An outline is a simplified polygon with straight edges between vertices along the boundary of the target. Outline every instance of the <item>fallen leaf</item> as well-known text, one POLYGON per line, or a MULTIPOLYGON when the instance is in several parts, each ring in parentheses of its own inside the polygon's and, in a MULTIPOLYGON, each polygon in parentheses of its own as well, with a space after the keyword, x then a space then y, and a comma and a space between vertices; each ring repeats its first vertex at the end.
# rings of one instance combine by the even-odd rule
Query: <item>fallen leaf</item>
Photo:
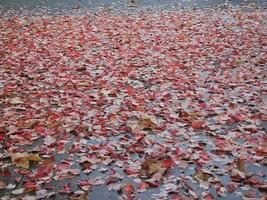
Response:
POLYGON ((158 172, 162 174, 164 174, 166 170, 167 169, 163 167, 161 161, 154 159, 148 158, 150 159, 146 159, 141 165, 141 171, 140 169, 141 174, 145 176, 150 177, 154 174, 158 172))
POLYGON ((27 192, 29 192, 37 189, 38 187, 38 185, 34 182, 26 182, 24 185, 25 188, 27 192))
POLYGON ((54 137, 53 137, 49 135, 47 135, 44 139, 44 144, 48 146, 49 146, 57 141, 56 140, 54 137))
POLYGON ((63 185, 62 189, 58 192, 62 193, 70 193, 71 191, 71 184, 69 183, 64 185, 63 185))
POLYGON ((40 159, 39 154, 25 153, 11 153, 10 155, 12 162, 15 166, 20 167, 27 169, 29 169, 30 160, 31 161, 41 161, 41 157, 40 159))
POLYGON ((209 192, 203 192, 202 194, 202 198, 200 199, 205 200, 215 200, 214 196, 209 192))
POLYGON ((23 194, 25 190, 25 188, 18 188, 20 189, 16 189, 12 191, 12 194, 16 195, 23 194))
POLYGON ((72 200, 89 200, 89 198, 88 191, 81 193, 76 194, 78 193, 73 193, 69 195, 69 199, 72 200))
POLYGON ((16 104, 20 104, 25 103, 18 97, 14 98, 9 100, 10 103, 15 105, 16 104))
POLYGON ((0 191, 1 189, 5 189, 5 188, 7 184, 6 182, 2 181, 0 181, 0 191))
POLYGON ((203 122, 198 120, 196 120, 192 121, 192 125, 191 123, 192 128, 196 129, 200 129, 204 127, 204 123, 203 122))
POLYGON ((240 158, 238 158, 237 161, 237 169, 242 172, 245 172, 245 164, 244 159, 240 158))
POLYGON ((259 155, 262 156, 267 157, 267 145, 265 146, 259 146, 256 148, 256 152, 258 156, 259 155))
POLYGON ((172 167, 176 164, 175 163, 170 157, 169 159, 165 159, 161 160, 161 165, 165 168, 167 169, 172 167))
POLYGON ((35 177, 35 178, 39 178, 43 177, 47 175, 52 171, 55 160, 55 159, 52 155, 51 157, 45 160, 38 166, 37 171, 35 177))
POLYGON ((207 181, 214 176, 210 173, 205 172, 201 170, 199 170, 195 173, 194 177, 195 179, 201 182, 202 181, 207 181))
POLYGON ((238 184, 234 182, 231 182, 227 184, 226 187, 227 191, 230 192, 230 193, 235 191, 238 186, 238 184))
POLYGON ((147 115, 141 115, 139 122, 139 125, 143 128, 153 129, 157 126, 156 125, 154 117, 147 115))
POLYGON ((231 174, 231 176, 232 180, 237 182, 241 181, 241 180, 246 178, 245 173, 240 171, 236 169, 232 169, 231 174))
POLYGON ((124 167, 124 172, 129 175, 134 175, 139 174, 139 170, 136 168, 130 167, 126 167, 125 169, 124 167))
POLYGON ((128 200, 133 199, 135 195, 135 190, 134 186, 130 183, 126 183, 123 187, 123 194, 125 194, 128 200))
POLYGON ((258 197, 258 193, 254 190, 250 190, 252 191, 248 191, 244 192, 244 196, 246 197, 253 198, 257 198, 258 197))
POLYGON ((141 181, 138 185, 138 192, 143 192, 147 189, 145 188, 148 188, 149 185, 147 185, 149 184, 143 181, 141 181))

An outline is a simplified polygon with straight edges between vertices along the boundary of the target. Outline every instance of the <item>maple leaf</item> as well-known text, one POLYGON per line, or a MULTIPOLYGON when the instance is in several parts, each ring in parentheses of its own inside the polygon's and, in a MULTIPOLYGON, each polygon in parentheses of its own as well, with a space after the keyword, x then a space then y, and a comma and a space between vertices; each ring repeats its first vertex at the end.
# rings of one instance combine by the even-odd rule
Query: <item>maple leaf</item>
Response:
POLYGON ((200 129, 204 127, 204 123, 202 121, 198 120, 193 120, 191 125, 192 127, 192 128, 196 129, 200 129))
POLYGON ((75 194, 75 192, 69 195, 69 199, 72 200, 89 200, 88 191, 80 193, 76 192, 75 194))
POLYGON ((155 118, 151 116, 147 115, 141 115, 140 119, 139 120, 139 125, 143 128, 154 129, 156 126, 155 118))
POLYGON ((233 182, 231 182, 227 184, 226 187, 227 191, 230 192, 234 192, 238 186, 237 183, 233 182))
POLYGON ((71 191, 70 192, 71 188, 71 184, 69 183, 64 185, 63 185, 62 189, 58 192, 63 193, 70 193, 71 191))
POLYGON ((215 200, 214 196, 209 192, 203 192, 202 195, 202 200, 215 200))
POLYGON ((91 181, 85 180, 80 180, 79 182, 79 186, 82 190, 87 191, 88 191, 92 186, 90 182, 91 181))
POLYGON ((132 175, 140 173, 138 172, 140 171, 136 168, 130 167, 126 167, 125 169, 124 167, 124 172, 129 175, 132 175))
POLYGON ((37 189, 38 187, 37 183, 33 182, 26 182, 24 185, 25 188, 27 192, 30 192, 37 189))
POLYGON ((25 103, 18 97, 11 99, 8 101, 12 104, 20 104, 25 103))
POLYGON ((142 192, 146 190, 146 187, 147 189, 149 185, 147 185, 149 184, 143 181, 141 181, 138 185, 138 192, 142 192))
POLYGON ((151 186, 154 187, 158 187, 160 185, 160 181, 161 182, 163 177, 161 176, 163 175, 162 172, 156 172, 150 177, 152 178, 147 179, 146 182, 147 183, 151 186))
POLYGON ((7 130, 6 132, 6 128, 2 127, 0 127, 0 142, 4 140, 6 136, 7 130))
POLYGON ((248 191, 244 192, 243 196, 244 195, 246 197, 253 198, 254 199, 258 197, 258 195, 257 191, 253 190, 248 191))
POLYGON ((55 159, 52 155, 51 157, 45 160, 41 163, 42 164, 38 166, 36 176, 35 174, 35 178, 38 178, 43 177, 49 174, 52 170, 55 160, 55 159))
POLYGON ((175 163, 170 157, 169 159, 165 159, 161 160, 161 165, 165 168, 167 169, 170 168, 175 165, 175 163))
POLYGON ((246 178, 245 173, 241 171, 240 171, 237 169, 232 169, 231 174, 232 181, 233 180, 237 182, 238 182, 246 178))
POLYGON ((123 194, 125 194, 128 200, 130 200, 134 198, 135 194, 135 190, 134 186, 130 183, 126 183, 123 187, 123 194))
POLYGON ((111 175, 106 178, 105 180, 105 184, 107 184, 107 185, 115 182, 123 178, 122 177, 121 175, 116 173, 116 174, 111 175))
POLYGON ((1 181, 0 182, 0 190, 5 189, 7 184, 5 183, 7 182, 1 181))
POLYGON ((237 161, 237 169, 242 172, 245 172, 245 164, 244 159, 240 158, 238 158, 237 161))
POLYGON ((25 190, 25 188, 19 188, 14 190, 13 189, 12 194, 16 195, 23 194, 25 190))
POLYGON ((166 168, 164 168, 161 161, 159 160, 154 159, 152 158, 148 158, 150 159, 146 159, 141 165, 141 169, 140 170, 141 174, 145 176, 150 177, 154 174, 158 172, 161 174, 164 174, 166 170, 166 168))
POLYGON ((15 166, 20 167, 27 169, 29 169, 30 160, 31 161, 37 161, 37 162, 41 161, 41 157, 40 159, 39 154, 35 154, 29 153, 31 154, 24 152, 26 153, 11 153, 10 155, 12 162, 15 166))
POLYGON ((149 115, 143 114, 142 114, 138 117, 140 118, 136 121, 130 121, 127 123, 127 127, 129 128, 131 132, 137 134, 143 129, 151 129, 151 130, 156 128, 156 121, 154 117, 149 115))
POLYGON ((6 177, 7 176, 11 176, 11 174, 8 168, 6 167, 4 168, 0 168, 0 176, 6 177))
POLYGON ((258 155, 267 157, 267 144, 263 145, 265 146, 258 146, 255 151, 256 151, 256 152, 258 155))
POLYGON ((202 181, 207 181, 214 176, 210 173, 205 172, 202 170, 197 170, 194 176, 195 179, 201 182, 202 181))
POLYGON ((44 139, 44 144, 48 146, 56 142, 56 139, 53 137, 49 135, 47 135, 44 139))

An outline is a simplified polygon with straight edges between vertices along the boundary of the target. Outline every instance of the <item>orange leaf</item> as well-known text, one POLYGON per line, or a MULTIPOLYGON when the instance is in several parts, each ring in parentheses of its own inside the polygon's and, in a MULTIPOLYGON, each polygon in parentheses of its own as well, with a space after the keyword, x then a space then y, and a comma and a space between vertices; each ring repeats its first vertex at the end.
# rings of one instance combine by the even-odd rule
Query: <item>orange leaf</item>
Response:
POLYGON ((196 120, 192 121, 192 125, 191 123, 192 128, 196 129, 200 129, 203 128, 204 123, 203 122, 198 120, 196 120))
POLYGON ((123 192, 127 197, 127 199, 132 199, 134 195, 135 191, 135 190, 134 186, 130 183, 126 183, 123 187, 123 192))
POLYGON ((174 161, 171 159, 165 159, 161 161, 162 166, 167 169, 168 168, 169 168, 175 165, 174 161))
POLYGON ((139 191, 144 191, 149 185, 145 182, 142 181, 139 185, 138 187, 139 191))

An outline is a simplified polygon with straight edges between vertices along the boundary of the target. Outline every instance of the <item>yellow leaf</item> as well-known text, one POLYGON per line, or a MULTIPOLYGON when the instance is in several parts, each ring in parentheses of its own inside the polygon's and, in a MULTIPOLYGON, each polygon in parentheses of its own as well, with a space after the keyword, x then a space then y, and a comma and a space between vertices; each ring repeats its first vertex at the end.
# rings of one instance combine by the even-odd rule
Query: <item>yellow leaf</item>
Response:
POLYGON ((29 154, 27 157, 29 161, 41 161, 41 157, 40 159, 39 154, 29 154))
POLYGON ((41 161, 41 157, 40 159, 39 154, 20 153, 13 153, 11 154, 10 155, 11 159, 13 164, 18 167, 23 167, 21 168, 29 169, 30 160, 31 161, 41 161))

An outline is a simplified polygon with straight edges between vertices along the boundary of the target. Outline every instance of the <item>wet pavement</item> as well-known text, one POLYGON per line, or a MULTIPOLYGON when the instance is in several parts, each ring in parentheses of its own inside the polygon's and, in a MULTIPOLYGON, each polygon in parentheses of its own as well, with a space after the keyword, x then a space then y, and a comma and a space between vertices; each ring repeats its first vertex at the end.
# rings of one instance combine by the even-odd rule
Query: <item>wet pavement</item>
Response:
POLYGON ((42 12, 44 11, 54 13, 59 13, 63 11, 84 10, 84 9, 97 10, 102 9, 106 10, 127 11, 133 11, 153 8, 158 9, 174 9, 178 10, 182 9, 203 8, 209 8, 218 6, 224 4, 230 4, 234 6, 241 5, 251 4, 255 4, 255 6, 263 8, 267 6, 267 0, 232 0, 228 1, 222 0, 43 0, 33 0, 29 1, 13 0, 0 0, 0 12, 3 13, 11 12, 32 11, 37 11, 42 12))

